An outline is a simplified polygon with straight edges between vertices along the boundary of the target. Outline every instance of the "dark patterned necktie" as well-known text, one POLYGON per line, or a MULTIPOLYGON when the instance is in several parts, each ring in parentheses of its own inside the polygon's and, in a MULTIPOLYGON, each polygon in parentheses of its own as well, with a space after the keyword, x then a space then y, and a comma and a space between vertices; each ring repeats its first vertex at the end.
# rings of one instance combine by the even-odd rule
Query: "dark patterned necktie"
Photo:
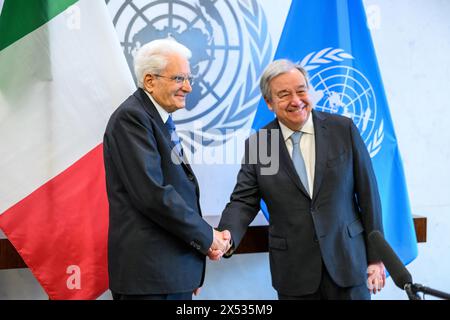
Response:
POLYGON ((180 158, 183 158, 183 151, 182 147, 181 142, 176 132, 176 128, 172 118, 170 115, 169 117, 165 124, 169 132, 171 140, 175 147, 177 153, 180 158))

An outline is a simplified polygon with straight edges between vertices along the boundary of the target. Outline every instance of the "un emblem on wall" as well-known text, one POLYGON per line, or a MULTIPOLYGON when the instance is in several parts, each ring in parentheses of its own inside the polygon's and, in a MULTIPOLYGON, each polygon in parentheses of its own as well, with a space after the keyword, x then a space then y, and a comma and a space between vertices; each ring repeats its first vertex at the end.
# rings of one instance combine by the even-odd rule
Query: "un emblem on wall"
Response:
POLYGON ((381 150, 381 144, 384 137, 383 124, 383 120, 379 121, 377 117, 377 106, 376 95, 370 82, 365 75, 355 68, 350 66, 335 63, 354 58, 342 49, 327 48, 317 53, 313 52, 306 56, 300 63, 310 74, 311 95, 315 103, 315 109, 330 113, 336 113, 351 118, 359 130, 372 158, 381 150), (316 69, 319 71, 309 72, 316 69))
POLYGON ((257 80, 273 55, 271 42, 267 29, 267 24, 264 12, 256 0, 249 1, 201 0, 193 1, 171 0, 146 1, 140 0, 106 0, 109 8, 113 15, 113 22, 119 35, 126 59, 133 74, 133 58, 136 51, 144 44, 154 39, 172 37, 192 50, 191 72, 194 77, 193 92, 188 96, 185 109, 179 111, 174 115, 183 143, 195 148, 200 145, 205 146, 219 146, 226 142, 231 136, 225 133, 248 126, 255 112, 260 98, 257 80), (196 124, 193 129, 192 123, 196 124))

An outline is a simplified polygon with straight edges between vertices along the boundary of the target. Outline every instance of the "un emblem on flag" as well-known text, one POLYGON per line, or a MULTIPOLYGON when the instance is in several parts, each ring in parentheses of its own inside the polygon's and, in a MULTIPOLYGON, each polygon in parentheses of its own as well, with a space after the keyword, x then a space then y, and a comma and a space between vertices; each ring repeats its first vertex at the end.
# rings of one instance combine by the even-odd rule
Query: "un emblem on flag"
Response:
POLYGON ((222 145, 233 137, 229 133, 234 130, 249 127, 260 97, 257 79, 273 55, 273 51, 264 11, 256 0, 244 1, 207 0, 185 1, 179 0, 139 1, 107 0, 108 7, 113 16, 113 21, 119 36, 129 67, 133 71, 133 57, 137 50, 144 44, 154 39, 172 37, 190 49, 192 53, 190 64, 194 80, 192 93, 187 96, 186 108, 177 112, 174 117, 180 137, 188 149, 193 150, 202 146, 214 147, 222 145))
POLYGON ((383 121, 377 117, 377 103, 375 91, 367 77, 357 69, 352 66, 342 63, 346 60, 354 59, 355 58, 341 49, 327 48, 317 52, 313 52, 307 55, 300 63, 310 74, 311 95, 315 103, 315 109, 334 114, 339 114, 351 118, 357 126, 368 149, 370 156, 373 157, 381 150, 382 142, 384 138, 383 121))

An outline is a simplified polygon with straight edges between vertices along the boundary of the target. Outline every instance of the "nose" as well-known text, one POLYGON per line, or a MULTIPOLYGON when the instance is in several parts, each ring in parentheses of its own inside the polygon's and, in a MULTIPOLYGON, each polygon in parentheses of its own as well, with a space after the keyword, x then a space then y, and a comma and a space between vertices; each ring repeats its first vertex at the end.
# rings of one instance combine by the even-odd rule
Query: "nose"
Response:
POLYGON ((189 92, 188 93, 192 91, 192 87, 191 84, 188 79, 185 79, 182 86, 182 90, 185 92, 189 92))
POLYGON ((302 100, 301 99, 298 95, 294 94, 292 97, 291 102, 292 105, 298 106, 302 104, 302 100))

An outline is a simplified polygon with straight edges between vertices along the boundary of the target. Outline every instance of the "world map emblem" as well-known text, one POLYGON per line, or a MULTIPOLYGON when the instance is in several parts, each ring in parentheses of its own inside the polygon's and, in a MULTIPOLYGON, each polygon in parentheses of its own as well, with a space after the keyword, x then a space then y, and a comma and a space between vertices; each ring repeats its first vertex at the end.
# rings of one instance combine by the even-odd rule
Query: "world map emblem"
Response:
POLYGON ((334 114, 340 114, 352 119, 359 130, 372 158, 381 150, 382 142, 384 138, 383 121, 377 114, 377 102, 375 92, 368 78, 361 72, 350 64, 343 64, 342 61, 354 59, 355 58, 341 49, 331 48, 326 48, 318 52, 313 52, 307 55, 300 63, 310 74, 310 93, 315 103, 315 109, 334 114))
POLYGON ((266 14, 256 0, 249 1, 203 0, 192 1, 172 0, 145 1, 141 0, 106 0, 122 45, 130 70, 133 70, 133 56, 143 44, 155 39, 171 37, 183 44, 191 50, 193 56, 190 60, 191 72, 194 78, 192 93, 187 96, 186 108, 176 112, 174 116, 176 125, 184 144, 194 150, 200 146, 219 146, 227 142, 230 137, 229 132, 245 127, 252 121, 260 98, 260 94, 257 80, 273 55, 271 39, 267 30, 266 14))

